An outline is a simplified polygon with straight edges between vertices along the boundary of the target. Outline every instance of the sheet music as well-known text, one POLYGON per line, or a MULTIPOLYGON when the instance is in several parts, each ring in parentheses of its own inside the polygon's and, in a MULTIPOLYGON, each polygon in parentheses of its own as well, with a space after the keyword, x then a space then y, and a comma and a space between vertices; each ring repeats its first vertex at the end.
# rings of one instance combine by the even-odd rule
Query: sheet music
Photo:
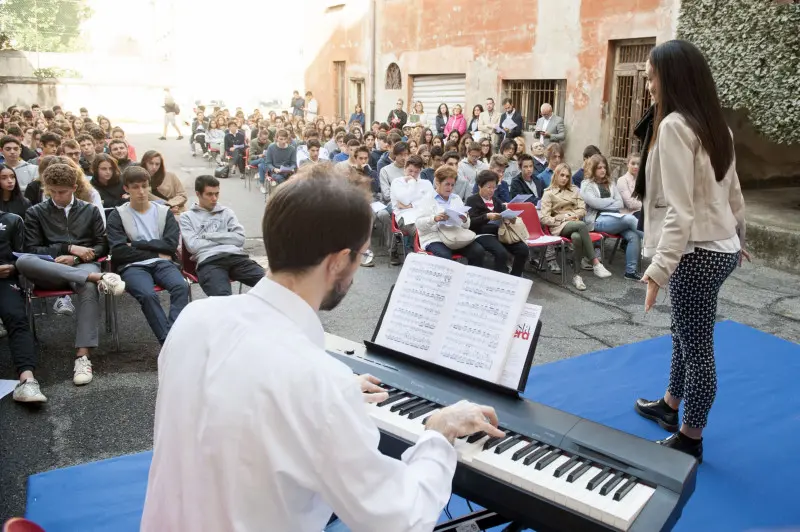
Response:
POLYGON ((511 342, 503 370, 499 382, 503 386, 516 389, 520 382, 536 327, 542 311, 542 307, 534 304, 525 304, 523 311, 518 320, 511 342))
POLYGON ((418 254, 409 254, 406 259, 396 284, 376 339, 376 343, 403 353, 431 361, 438 356, 444 333, 445 321, 452 310, 452 302, 461 282, 464 266, 449 260, 418 254))
POLYGON ((499 381, 517 321, 532 285, 530 280, 480 268, 466 268, 464 280, 456 296, 453 312, 446 330, 437 362, 454 370, 493 382, 499 381))

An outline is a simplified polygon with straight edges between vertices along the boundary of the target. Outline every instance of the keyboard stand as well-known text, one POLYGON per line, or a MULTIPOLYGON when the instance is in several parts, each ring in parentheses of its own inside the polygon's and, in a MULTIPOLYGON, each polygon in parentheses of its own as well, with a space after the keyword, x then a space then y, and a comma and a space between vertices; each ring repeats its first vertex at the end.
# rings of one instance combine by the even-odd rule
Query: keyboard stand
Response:
MULTIPOLYGON (((519 532, 524 530, 524 526, 515 523, 491 510, 480 510, 468 514, 442 523, 433 528, 435 532, 456 532, 462 526, 473 521, 477 527, 473 530, 478 531, 487 530, 497 526, 508 525, 503 532, 519 532)), ((472 529, 465 529, 471 532, 472 529)))

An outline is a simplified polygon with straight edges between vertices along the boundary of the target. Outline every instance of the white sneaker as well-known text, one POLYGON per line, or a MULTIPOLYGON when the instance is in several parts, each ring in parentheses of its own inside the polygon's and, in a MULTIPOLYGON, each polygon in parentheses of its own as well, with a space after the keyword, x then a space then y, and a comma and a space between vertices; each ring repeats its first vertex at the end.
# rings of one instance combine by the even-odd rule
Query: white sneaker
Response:
POLYGON ((552 260, 548 262, 548 266, 551 273, 557 274, 561 273, 561 268, 557 262, 558 261, 552 260))
POLYGON ((582 291, 586 290, 586 287, 581 277, 580 276, 576 274, 573 278, 572 282, 576 289, 582 291))
POLYGON ((593 266, 591 262, 585 257, 581 257, 581 268, 584 270, 588 271, 592 271, 593 270, 593 266))
POLYGON ((92 365, 89 359, 85 356, 75 359, 74 368, 74 376, 73 381, 75 385, 84 385, 89 383, 93 380, 92 369, 92 365))
POLYGON ((70 296, 63 296, 65 297, 57 298, 53 307, 56 314, 66 316, 72 316, 75 311, 74 305, 72 304, 70 296))
POLYGON ((260 187, 260 191, 262 194, 266 194, 267 192, 266 186, 263 183, 260 187))
POLYGON ((0 323, 0 338, 6 337, 8 334, 8 333, 1 320, 0 323))
POLYGON ((110 273, 104 273, 101 280, 98 283, 98 288, 102 293, 117 296, 121 295, 125 289, 125 283, 118 274, 110 273))
POLYGON ((374 253, 370 250, 368 250, 366 256, 364 256, 360 265, 360 266, 365 267, 373 267, 374 265, 374 253))
POLYGON ((595 276, 599 278, 607 278, 612 275, 603 265, 603 264, 599 262, 593 266, 593 271, 595 276))
POLYGON ((38 381, 34 379, 28 379, 23 382, 20 382, 14 389, 12 397, 14 401, 25 403, 43 403, 47 402, 47 398, 41 392, 38 381))

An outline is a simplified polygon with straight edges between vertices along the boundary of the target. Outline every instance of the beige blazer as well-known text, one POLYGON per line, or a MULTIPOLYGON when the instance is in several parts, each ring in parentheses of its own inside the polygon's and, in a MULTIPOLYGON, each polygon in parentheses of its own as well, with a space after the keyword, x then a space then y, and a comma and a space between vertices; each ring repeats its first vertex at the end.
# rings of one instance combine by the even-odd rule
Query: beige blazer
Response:
MULTIPOLYGON (((166 204, 171 207, 178 206, 181 213, 186 211, 186 205, 188 198, 184 186, 178 177, 173 172, 166 172, 163 180, 161 184, 158 188, 159 193, 167 199, 166 204)), ((161 200, 161 198, 151 193, 150 200, 161 200)))
POLYGON ((581 197, 579 189, 571 183, 569 188, 561 189, 551 187, 545 190, 541 204, 541 212, 540 219, 541 223, 547 226, 553 235, 559 235, 566 224, 568 223, 566 219, 570 216, 576 216, 579 220, 584 218, 586 214, 585 202, 581 197))
POLYGON ((729 239, 738 233, 742 248, 745 241, 745 207, 734 159, 723 180, 717 183, 708 153, 702 148, 699 140, 679 113, 670 113, 660 124, 655 145, 648 155, 646 167, 646 195, 643 206, 645 220, 644 255, 653 259, 645 274, 663 287, 677 267, 689 242, 707 242, 729 239))

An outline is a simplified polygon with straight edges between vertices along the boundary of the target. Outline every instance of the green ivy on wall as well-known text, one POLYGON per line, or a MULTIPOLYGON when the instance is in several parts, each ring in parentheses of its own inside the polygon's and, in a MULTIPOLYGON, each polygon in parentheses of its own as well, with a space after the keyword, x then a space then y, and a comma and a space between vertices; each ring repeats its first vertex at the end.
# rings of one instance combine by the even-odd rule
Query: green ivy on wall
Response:
POLYGON ((800 5, 776 0, 682 0, 678 25, 678 38, 690 41, 697 45, 708 57, 716 81, 723 106, 732 109, 746 109, 753 124, 762 134, 775 142, 789 144, 800 143, 800 5))

